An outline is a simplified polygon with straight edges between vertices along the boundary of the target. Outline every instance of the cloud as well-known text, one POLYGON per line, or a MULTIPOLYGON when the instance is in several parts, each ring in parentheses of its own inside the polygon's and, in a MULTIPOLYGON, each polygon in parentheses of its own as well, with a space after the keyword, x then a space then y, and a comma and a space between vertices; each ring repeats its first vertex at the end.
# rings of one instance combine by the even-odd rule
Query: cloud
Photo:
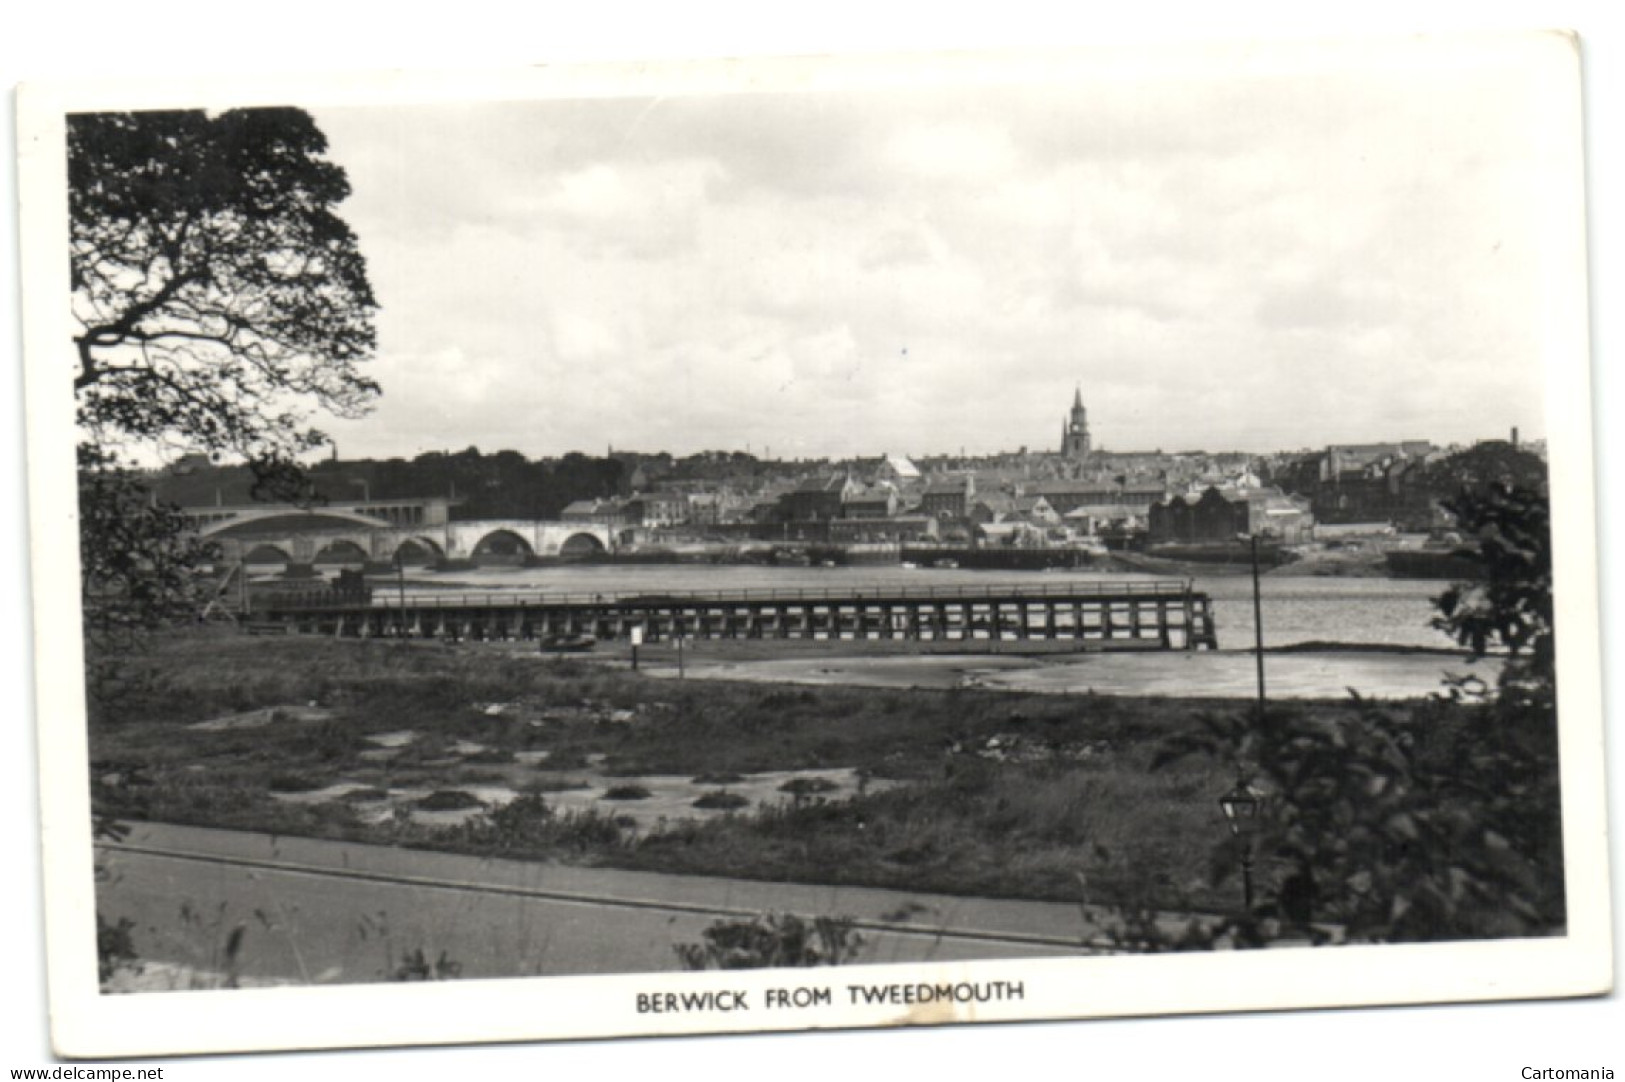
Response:
POLYGON ((752 444, 832 454, 1050 445, 1074 384, 1082 382, 1097 431, 1110 446, 1288 446, 1405 434, 1450 440, 1513 423, 1540 432, 1541 269, 1553 245, 1538 207, 1565 177, 1531 152, 1540 122, 1504 69, 1418 65, 1214 78, 1200 68, 875 93, 799 92, 322 111, 318 116, 357 192, 345 212, 358 229, 383 307, 377 377, 386 399, 366 437, 382 447, 437 435, 542 453, 614 444, 681 451, 752 444))

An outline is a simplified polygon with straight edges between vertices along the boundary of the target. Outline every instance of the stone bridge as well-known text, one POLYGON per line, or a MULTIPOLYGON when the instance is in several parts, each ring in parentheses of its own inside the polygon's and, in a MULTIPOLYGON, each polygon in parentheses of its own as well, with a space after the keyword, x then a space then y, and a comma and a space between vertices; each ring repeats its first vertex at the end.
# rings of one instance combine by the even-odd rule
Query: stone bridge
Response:
POLYGON ((533 557, 586 556, 614 550, 617 544, 616 530, 607 523, 518 520, 481 520, 401 525, 353 511, 330 509, 308 510, 269 508, 262 513, 235 515, 228 520, 201 525, 199 535, 218 544, 225 560, 238 563, 250 558, 267 562, 278 559, 292 565, 363 560, 375 564, 389 564, 398 560, 411 564, 495 558, 520 562, 533 557))

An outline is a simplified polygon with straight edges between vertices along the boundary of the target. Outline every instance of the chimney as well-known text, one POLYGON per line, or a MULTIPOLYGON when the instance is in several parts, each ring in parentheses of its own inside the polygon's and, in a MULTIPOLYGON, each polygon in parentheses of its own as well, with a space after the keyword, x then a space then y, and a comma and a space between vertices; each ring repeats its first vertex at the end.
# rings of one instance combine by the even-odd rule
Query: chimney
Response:
POLYGON ((1511 430, 1510 439, 1511 446, 1515 449, 1517 449, 1519 445, 1519 431, 1517 426, 1513 426, 1511 430))

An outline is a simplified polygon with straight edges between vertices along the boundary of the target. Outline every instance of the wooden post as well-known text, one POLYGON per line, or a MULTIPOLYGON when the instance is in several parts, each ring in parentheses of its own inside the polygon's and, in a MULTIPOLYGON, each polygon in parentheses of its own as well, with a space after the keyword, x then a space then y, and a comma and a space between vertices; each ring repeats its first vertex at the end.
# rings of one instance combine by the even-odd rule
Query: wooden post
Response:
POLYGON ((1263 719, 1266 700, 1263 635, 1262 628, 1260 577, 1258 553, 1258 538, 1255 533, 1251 538, 1253 601, 1255 624, 1255 649, 1257 676, 1258 716, 1261 723, 1263 719))

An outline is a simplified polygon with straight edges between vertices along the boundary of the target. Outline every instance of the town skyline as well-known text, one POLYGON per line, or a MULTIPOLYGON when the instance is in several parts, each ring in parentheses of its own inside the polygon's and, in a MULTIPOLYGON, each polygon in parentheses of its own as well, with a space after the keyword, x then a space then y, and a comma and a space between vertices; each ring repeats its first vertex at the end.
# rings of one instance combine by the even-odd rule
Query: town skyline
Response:
POLYGON ((847 454, 855 431, 877 447, 982 454, 1047 446, 1074 387, 1081 389, 1100 448, 1212 447, 1249 451, 1422 438, 1455 444, 1517 427, 1531 440, 1545 436, 1543 270, 1554 257, 1549 199, 1565 165, 1546 156, 1538 100, 1515 57, 1478 53, 1470 65, 1397 45, 1338 56, 1273 55, 1247 68, 1194 64, 1174 76, 1089 68, 885 88, 428 103, 394 107, 308 106, 354 189, 339 211, 356 230, 380 302, 378 355, 365 369, 384 391, 367 419, 318 421, 349 456, 400 457, 471 443, 542 455, 607 446, 661 448, 677 456, 716 446, 771 447, 777 456, 813 458, 847 454))

